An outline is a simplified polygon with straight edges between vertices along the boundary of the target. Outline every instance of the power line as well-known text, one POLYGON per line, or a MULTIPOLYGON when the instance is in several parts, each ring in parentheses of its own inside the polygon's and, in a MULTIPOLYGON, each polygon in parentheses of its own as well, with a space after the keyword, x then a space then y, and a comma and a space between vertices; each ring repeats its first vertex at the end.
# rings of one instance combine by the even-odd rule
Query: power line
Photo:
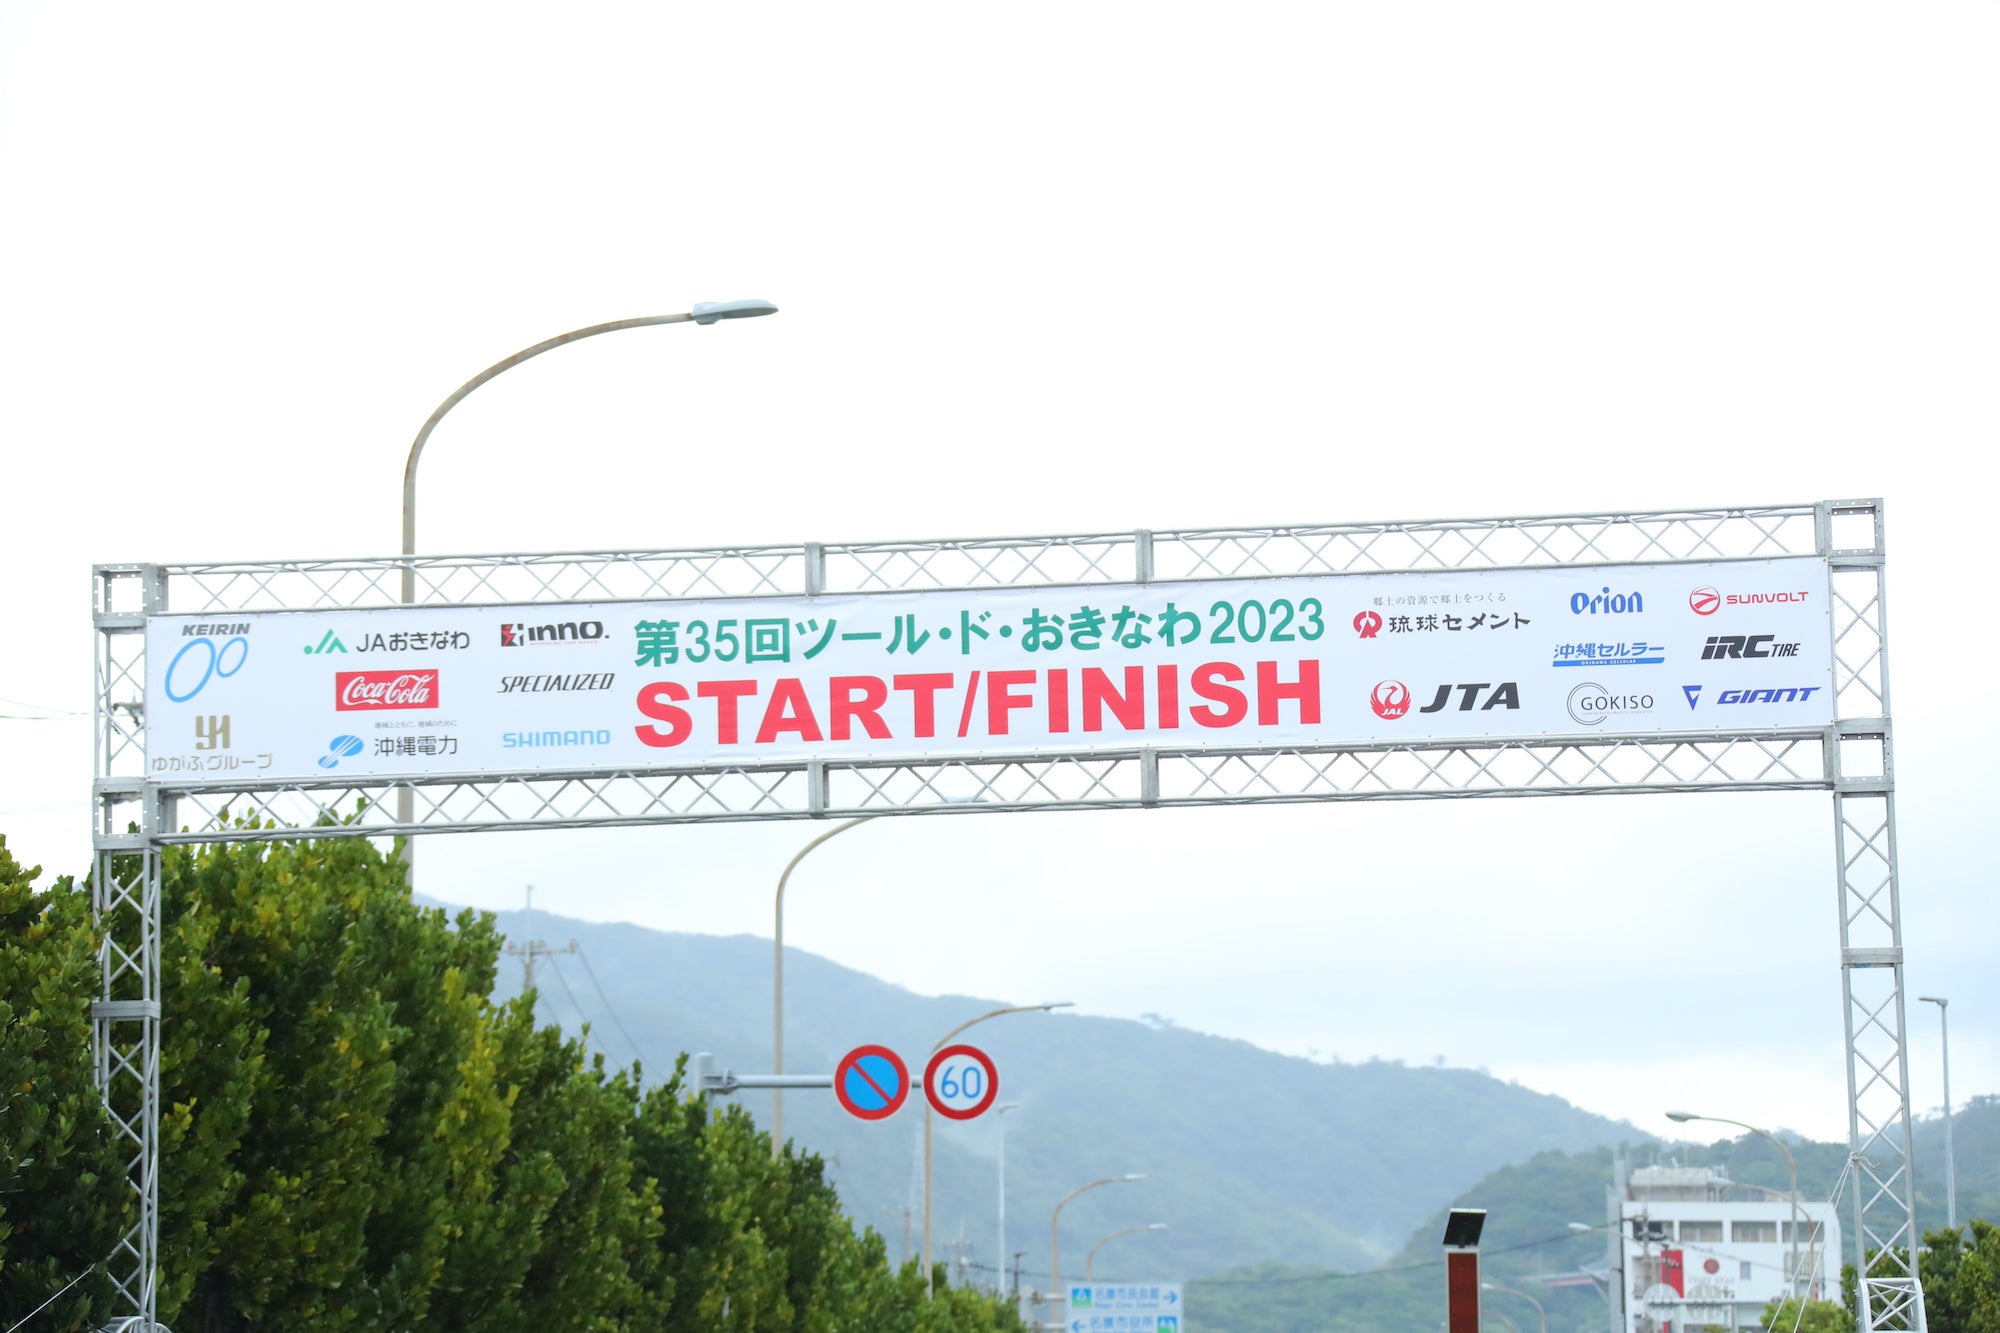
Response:
POLYGON ((597 979, 586 955, 579 946, 575 946, 577 957, 584 967, 592 986, 614 1024, 634 1052, 635 1058, 643 1063, 645 1056, 638 1043, 634 1040, 597 979))

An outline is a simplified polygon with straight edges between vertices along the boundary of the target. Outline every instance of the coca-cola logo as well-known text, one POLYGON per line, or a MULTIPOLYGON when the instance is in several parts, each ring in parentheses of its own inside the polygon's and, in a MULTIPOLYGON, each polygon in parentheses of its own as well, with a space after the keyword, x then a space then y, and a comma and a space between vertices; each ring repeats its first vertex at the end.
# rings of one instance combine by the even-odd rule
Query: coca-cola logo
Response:
POLYGON ((416 671, 364 671, 335 673, 336 709, 341 711, 379 709, 436 709, 439 705, 439 672, 435 669, 416 671))

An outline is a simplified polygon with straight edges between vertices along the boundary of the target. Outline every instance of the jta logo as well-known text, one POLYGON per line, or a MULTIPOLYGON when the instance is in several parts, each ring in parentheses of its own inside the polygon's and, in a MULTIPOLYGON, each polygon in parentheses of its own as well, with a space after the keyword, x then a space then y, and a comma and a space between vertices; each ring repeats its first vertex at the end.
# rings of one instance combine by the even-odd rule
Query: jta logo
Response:
POLYGON ((1365 610, 1355 616, 1352 623, 1359 636, 1364 639, 1376 638, 1383 626, 1383 619, 1379 614, 1371 610, 1365 610))
POLYGON ((308 655, 328 654, 332 653, 345 654, 349 651, 333 630, 328 629, 317 644, 309 644, 304 647, 304 653, 308 655))
POLYGON ((1689 606, 1697 614, 1703 616, 1713 615, 1724 606, 1733 607, 1779 604, 1803 604, 1808 600, 1809 592, 1805 590, 1738 593, 1722 593, 1712 586, 1703 586, 1690 593, 1689 606))
POLYGON ((1575 593, 1570 600, 1570 608, 1573 614, 1620 614, 1643 613, 1644 606, 1641 594, 1636 592, 1614 594, 1606 585, 1599 594, 1594 595, 1584 592, 1575 593))
POLYGON ((1720 635, 1707 637, 1701 660, 1784 658, 1797 657, 1800 644, 1796 643, 1776 643, 1774 634, 1745 636, 1720 635))
MULTIPOLYGON (((1512 681, 1500 684, 1481 683, 1441 684, 1430 703, 1417 710, 1422 713, 1435 713, 1445 710, 1454 690, 1459 694, 1456 711, 1486 711, 1494 709, 1519 710, 1518 685, 1512 681), (1487 692, 1484 703, 1480 702, 1481 692, 1487 692)), ((1371 708, 1385 720, 1401 719, 1410 711, 1412 696, 1408 687, 1401 681, 1385 680, 1375 686, 1370 697, 1371 708)))
POLYGON ((504 623, 500 626, 500 642, 502 647, 517 647, 540 643, 583 642, 599 640, 604 636, 604 623, 597 621, 586 621, 536 625, 504 623))
POLYGON ((195 723, 196 751, 230 750, 230 715, 225 715, 196 716, 195 723))
POLYGON ((434 669, 425 671, 368 671, 335 673, 335 709, 343 711, 362 709, 436 709, 439 705, 439 672, 434 669))

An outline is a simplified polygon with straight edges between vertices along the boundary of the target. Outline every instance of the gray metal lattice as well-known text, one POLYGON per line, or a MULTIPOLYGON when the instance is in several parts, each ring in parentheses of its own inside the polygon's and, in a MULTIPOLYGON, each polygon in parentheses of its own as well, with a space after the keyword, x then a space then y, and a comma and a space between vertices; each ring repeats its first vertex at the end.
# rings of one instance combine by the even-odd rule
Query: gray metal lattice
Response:
POLYGON ((158 896, 160 848, 175 843, 901 814, 1716 790, 1828 790, 1834 794, 1854 1162, 1856 1258, 1863 1270, 1865 1330, 1923 1328, 1922 1296, 1913 1265, 1895 1252, 1915 1239, 1891 758, 1881 504, 1863 500, 1801 505, 1535 517, 671 550, 100 566, 96 571, 98 913, 104 933, 103 997, 97 1011, 99 1074, 143 1207, 112 1261, 121 1293, 150 1322, 157 1255, 158 896), (399 603, 402 571, 413 572, 418 603, 463 605, 781 595, 1761 559, 1820 554, 1832 564, 1836 724, 1820 730, 1434 745, 964 756, 915 762, 820 762, 586 773, 459 774, 418 781, 182 787, 145 780, 143 630, 146 614, 385 607, 399 603), (394 815, 405 792, 408 822, 394 815))

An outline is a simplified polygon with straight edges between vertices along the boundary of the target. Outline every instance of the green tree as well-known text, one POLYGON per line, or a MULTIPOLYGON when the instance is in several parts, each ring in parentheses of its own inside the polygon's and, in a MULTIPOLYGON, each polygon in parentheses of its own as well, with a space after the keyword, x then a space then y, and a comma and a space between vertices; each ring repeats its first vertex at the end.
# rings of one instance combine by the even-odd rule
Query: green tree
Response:
POLYGON ((1855 1317, 1839 1302, 1823 1301, 1801 1302, 1793 1297, 1767 1305, 1763 1315, 1763 1328, 1778 1330, 1794 1330, 1798 1333, 1855 1333, 1855 1317))
POLYGON ((93 1077, 90 1000, 96 993, 98 971, 87 898, 66 878, 44 894, 32 889, 41 870, 19 866, 0 837, 0 1327, 10 1326, 62 1291, 37 1317, 37 1329, 74 1330, 93 1327, 112 1312, 110 1288, 99 1266, 130 1214, 129 1197, 93 1077))

